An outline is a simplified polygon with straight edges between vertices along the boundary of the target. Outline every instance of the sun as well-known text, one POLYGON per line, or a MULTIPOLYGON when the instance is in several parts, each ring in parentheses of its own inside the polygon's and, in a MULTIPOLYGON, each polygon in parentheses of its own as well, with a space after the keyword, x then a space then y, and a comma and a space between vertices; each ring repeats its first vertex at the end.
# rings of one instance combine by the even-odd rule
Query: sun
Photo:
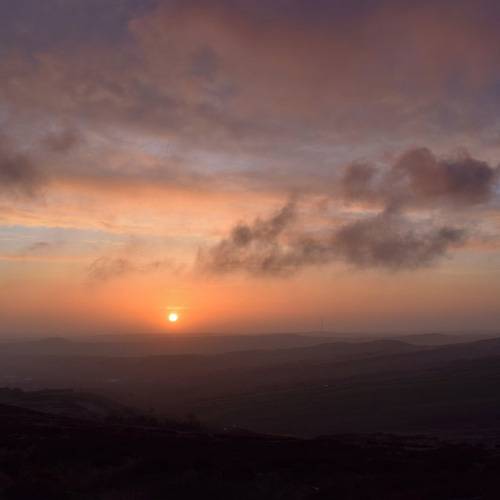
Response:
POLYGON ((175 312, 170 312, 168 315, 168 321, 172 323, 174 323, 178 321, 179 317, 179 315, 175 312))

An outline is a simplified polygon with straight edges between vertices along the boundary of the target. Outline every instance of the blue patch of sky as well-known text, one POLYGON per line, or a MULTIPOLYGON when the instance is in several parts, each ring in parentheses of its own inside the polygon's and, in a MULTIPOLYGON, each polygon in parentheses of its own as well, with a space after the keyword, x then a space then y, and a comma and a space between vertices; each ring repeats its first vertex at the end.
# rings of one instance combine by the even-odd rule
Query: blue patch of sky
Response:
POLYGON ((14 253, 22 251, 36 243, 42 242, 51 244, 62 247, 67 251, 68 247, 81 249, 82 253, 99 248, 104 245, 116 244, 123 241, 124 236, 120 234, 115 234, 103 231, 95 230, 69 228, 49 227, 9 226, 0 226, 0 251, 3 253, 14 253))

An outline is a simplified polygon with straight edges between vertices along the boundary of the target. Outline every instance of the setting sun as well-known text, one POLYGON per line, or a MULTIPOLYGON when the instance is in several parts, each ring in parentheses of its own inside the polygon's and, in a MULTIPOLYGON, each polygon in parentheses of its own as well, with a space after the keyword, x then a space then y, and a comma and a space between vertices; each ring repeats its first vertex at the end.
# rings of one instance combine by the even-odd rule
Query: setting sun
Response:
POLYGON ((168 314, 168 321, 174 323, 178 321, 179 317, 177 313, 176 312, 172 312, 168 314))

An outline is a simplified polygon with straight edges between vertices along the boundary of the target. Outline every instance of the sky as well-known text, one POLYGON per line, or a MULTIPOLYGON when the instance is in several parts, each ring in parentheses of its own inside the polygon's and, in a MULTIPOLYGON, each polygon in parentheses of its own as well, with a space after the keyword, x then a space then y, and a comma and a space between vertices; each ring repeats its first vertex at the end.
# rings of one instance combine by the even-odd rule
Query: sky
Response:
POLYGON ((0 336, 155 332, 159 333, 350 332, 499 331, 500 321, 500 4, 495 0, 329 0, 16 0, 0 0, 0 336), (180 316, 176 324, 166 321, 172 311, 180 316))

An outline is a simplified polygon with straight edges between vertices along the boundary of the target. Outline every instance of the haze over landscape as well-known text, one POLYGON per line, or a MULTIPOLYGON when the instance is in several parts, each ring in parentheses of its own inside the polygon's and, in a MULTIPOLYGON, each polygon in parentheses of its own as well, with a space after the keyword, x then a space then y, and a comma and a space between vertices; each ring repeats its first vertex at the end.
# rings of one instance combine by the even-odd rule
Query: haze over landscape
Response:
POLYGON ((0 0, 0 455, 0 500, 161 500, 169 498, 405 500, 498 499, 500 467, 500 3, 487 0, 0 0))

